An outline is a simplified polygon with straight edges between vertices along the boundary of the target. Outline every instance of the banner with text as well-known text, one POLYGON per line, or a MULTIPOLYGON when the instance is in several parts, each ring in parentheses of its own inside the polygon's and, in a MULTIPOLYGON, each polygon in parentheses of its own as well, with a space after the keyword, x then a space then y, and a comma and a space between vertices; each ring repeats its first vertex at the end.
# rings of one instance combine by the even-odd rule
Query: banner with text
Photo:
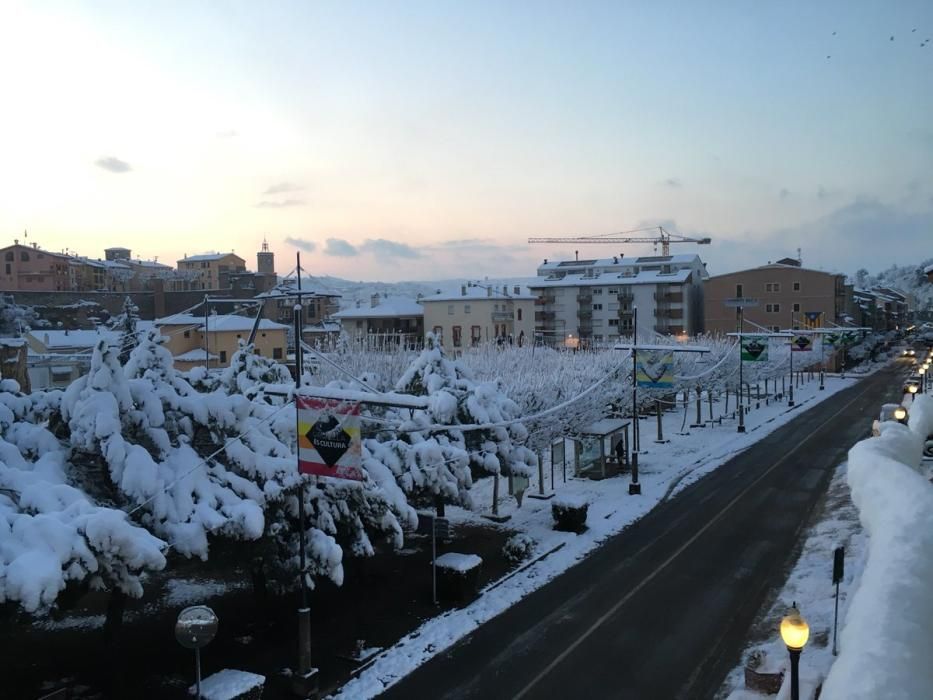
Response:
POLYGON ((361 466, 360 403, 300 396, 296 399, 298 414, 298 464, 300 473, 354 480, 363 480, 364 476, 361 466))
POLYGON ((791 347, 792 351, 811 351, 813 348, 813 338, 812 334, 807 334, 799 333, 793 335, 791 342, 791 347))

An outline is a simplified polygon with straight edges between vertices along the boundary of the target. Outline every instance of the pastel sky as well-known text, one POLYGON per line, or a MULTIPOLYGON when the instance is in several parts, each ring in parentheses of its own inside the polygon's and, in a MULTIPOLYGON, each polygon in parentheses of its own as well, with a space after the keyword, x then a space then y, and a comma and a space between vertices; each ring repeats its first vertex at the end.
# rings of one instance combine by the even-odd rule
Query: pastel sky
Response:
MULTIPOLYGON (((675 248, 700 253, 713 274, 794 254, 800 245, 806 265, 848 272, 914 262, 933 253, 933 42, 933 5, 929 0, 802 2, 444 2, 309 2, 54 2, 8 0, 0 6, 0 228, 5 245, 28 229, 30 242, 98 257, 106 246, 130 246, 135 254, 168 262, 207 250, 234 250, 254 266, 254 254, 265 236, 285 273, 299 248, 310 272, 366 280, 532 275, 543 257, 571 256, 572 246, 527 245, 527 236, 597 234, 662 223, 672 231, 713 236, 713 246, 675 248)), ((590 247, 580 255, 650 252, 650 246, 590 247)))

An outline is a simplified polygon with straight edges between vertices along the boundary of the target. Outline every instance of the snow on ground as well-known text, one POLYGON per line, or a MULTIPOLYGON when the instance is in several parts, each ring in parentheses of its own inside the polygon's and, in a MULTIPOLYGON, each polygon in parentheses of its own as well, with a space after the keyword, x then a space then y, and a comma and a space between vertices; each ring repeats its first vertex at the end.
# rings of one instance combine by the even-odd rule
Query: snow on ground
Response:
MULTIPOLYGON (((742 656, 742 661, 726 678, 719 696, 732 700, 755 700, 774 697, 746 689, 744 685, 744 666, 752 658, 756 659, 758 673, 785 673, 785 681, 789 680, 789 655, 780 637, 778 626, 789 608, 795 602, 810 626, 810 640, 802 653, 800 663, 801 697, 808 699, 833 663, 832 644, 835 588, 832 584, 833 550, 839 546, 845 547, 845 575, 840 587, 839 610, 839 627, 841 631, 852 593, 858 586, 865 563, 867 538, 858 520, 858 511, 852 502, 847 478, 847 463, 837 468, 828 490, 824 507, 807 534, 801 552, 784 585, 770 604, 766 604, 751 630, 751 641, 742 656)), ((789 694, 787 682, 778 698, 789 694)))
POLYGON ((203 604, 210 598, 220 596, 228 592, 233 588, 241 587, 246 584, 238 585, 234 582, 200 580, 196 579, 170 579, 166 583, 163 601, 169 607, 203 604))
MULTIPOLYGON (((264 685, 265 677, 257 674, 236 670, 224 669, 202 680, 201 685, 201 697, 205 700, 232 700, 264 685)), ((193 696, 197 693, 196 686, 191 686, 188 693, 193 696)))
MULTIPOLYGON (((689 434, 679 434, 683 418, 682 410, 664 415, 664 437, 671 442, 655 444, 656 418, 641 421, 642 450, 639 460, 643 496, 628 496, 629 475, 598 481, 574 478, 569 466, 565 484, 559 467, 554 471, 557 496, 572 496, 589 502, 587 530, 580 535, 552 530, 551 501, 530 499, 526 496, 538 492, 537 474, 533 474, 522 508, 516 508, 514 498, 507 495, 504 478, 500 484, 500 513, 513 516, 504 527, 529 534, 537 543, 536 556, 551 554, 487 587, 477 600, 464 608, 451 610, 430 620, 381 654, 372 664, 333 696, 342 699, 372 698, 435 655, 449 647, 478 627, 565 571, 607 539, 646 514, 662 500, 721 465, 809 407, 856 383, 857 379, 827 375, 825 391, 818 391, 819 382, 815 379, 794 390, 797 407, 789 410, 784 402, 762 404, 746 417, 747 433, 737 434, 735 420, 724 420, 722 425, 689 430, 689 434)), ((483 479, 473 489, 474 501, 484 514, 491 510, 493 479, 483 479)), ((452 527, 465 522, 490 525, 479 513, 448 507, 452 527)), ((545 455, 545 484, 550 487, 550 466, 545 455)), ((686 422, 689 426, 696 414, 691 402, 686 422)), ((714 415, 721 413, 721 406, 714 405, 714 415)), ((709 409, 704 402, 702 414, 706 417, 709 409)))

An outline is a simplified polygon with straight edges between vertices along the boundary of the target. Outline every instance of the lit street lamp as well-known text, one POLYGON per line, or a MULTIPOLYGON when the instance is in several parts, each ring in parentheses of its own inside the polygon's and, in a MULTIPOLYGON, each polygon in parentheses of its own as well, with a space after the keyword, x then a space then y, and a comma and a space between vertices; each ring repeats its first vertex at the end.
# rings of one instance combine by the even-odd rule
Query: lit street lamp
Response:
POLYGON ((926 377, 926 369, 923 365, 918 371, 921 380, 920 393, 925 393, 926 377))
POLYGON ((808 640, 809 634, 809 627, 806 621, 800 614, 795 602, 780 623, 780 634, 789 651, 791 663, 791 700, 799 700, 799 660, 801 652, 808 640))
POLYGON ((906 424, 908 419, 908 412, 906 408, 902 406, 899 406, 894 410, 893 415, 894 419, 902 424, 906 424))

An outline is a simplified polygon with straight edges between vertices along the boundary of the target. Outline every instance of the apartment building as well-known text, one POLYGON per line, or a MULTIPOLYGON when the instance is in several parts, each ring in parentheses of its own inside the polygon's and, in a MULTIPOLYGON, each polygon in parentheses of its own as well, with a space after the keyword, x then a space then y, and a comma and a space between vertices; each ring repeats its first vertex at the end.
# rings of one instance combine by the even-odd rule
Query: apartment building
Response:
POLYGON ((806 268, 797 259, 785 258, 776 262, 754 268, 711 277, 706 284, 705 314, 707 331, 713 333, 728 333, 736 330, 736 309, 725 305, 731 298, 752 298, 758 301, 757 306, 749 306, 743 309, 744 320, 776 331, 792 327, 822 327, 845 323, 846 296, 844 275, 806 268))
POLYGON ((536 297, 535 330, 547 344, 575 347, 615 343, 622 336, 632 334, 635 307, 638 311, 638 332, 640 336, 697 334, 703 332, 704 285, 708 275, 704 264, 697 255, 615 257, 602 259, 559 261, 546 261, 537 269, 538 279, 527 286, 536 297))
MULTIPOLYGON (((177 314, 154 321, 154 325, 159 328, 166 339, 165 347, 172 353, 176 369, 183 371, 207 364, 212 368, 227 367, 241 340, 247 340, 254 325, 254 319, 245 316, 213 314, 207 317, 188 314, 177 314)), ((286 358, 288 326, 262 318, 254 340, 254 345, 256 353, 284 363, 286 358)))
POLYGON ((534 324, 535 295, 518 285, 462 285, 458 294, 437 294, 421 298, 420 302, 424 309, 424 331, 433 332, 447 350, 467 347, 473 347, 489 341, 520 345, 533 342, 534 324))
POLYGON ((401 345, 411 347, 420 347, 424 334, 424 308, 418 301, 405 297, 385 297, 373 293, 368 306, 358 301, 355 307, 342 310, 332 315, 332 319, 340 323, 344 335, 355 344, 376 349, 389 345, 401 345))
POLYGON ((222 289, 230 287, 230 274, 246 272, 245 260, 232 253, 210 253, 198 255, 189 256, 177 261, 179 275, 187 279, 193 289, 222 289))

